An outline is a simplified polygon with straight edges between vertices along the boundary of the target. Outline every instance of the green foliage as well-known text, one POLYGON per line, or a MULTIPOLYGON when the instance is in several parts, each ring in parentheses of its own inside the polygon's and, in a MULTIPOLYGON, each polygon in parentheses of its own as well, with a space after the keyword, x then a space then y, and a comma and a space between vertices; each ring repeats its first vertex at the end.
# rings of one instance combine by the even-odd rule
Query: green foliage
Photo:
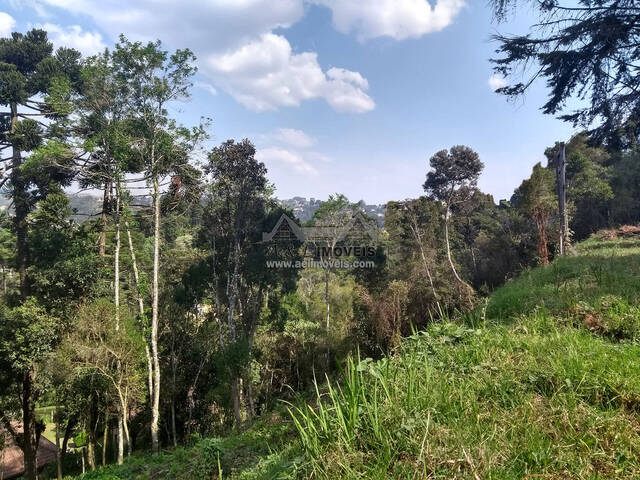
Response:
MULTIPOLYGON (((639 467, 638 434, 634 417, 639 401, 640 382, 635 372, 639 347, 633 339, 637 337, 637 295, 625 300, 626 294, 637 291, 636 265, 639 257, 640 243, 636 242, 633 249, 616 249, 614 244, 596 245, 590 241, 581 246, 587 256, 557 260, 551 268, 537 269, 496 292, 478 327, 469 328, 463 323, 435 325, 405 341, 397 355, 376 362, 348 360, 341 383, 329 382, 326 395, 319 390, 315 405, 295 407, 291 412, 308 462, 304 478, 414 478, 416 471, 426 478, 522 478, 526 476, 575 476, 579 478, 635 478, 639 467), (562 301, 590 301, 601 314, 606 333, 619 332, 616 328, 624 324, 627 332, 636 331, 634 336, 601 335, 568 316, 562 301), (559 304, 536 307, 534 300, 554 299, 547 290, 558 289, 559 304), (594 276, 590 272, 599 265, 617 275, 614 283, 606 275, 594 276), (568 296, 561 292, 567 282, 581 284, 581 289, 568 296)), ((584 306, 573 315, 583 315, 591 311, 584 306)))
POLYGON ((570 5, 556 0, 533 2, 514 0, 492 0, 499 19, 504 19, 511 8, 519 4, 532 3, 540 20, 529 33, 522 35, 495 35, 494 40, 498 42, 498 58, 494 59, 496 73, 517 78, 518 82, 501 88, 498 92, 514 98, 523 95, 538 77, 543 78, 550 91, 548 100, 542 107, 543 113, 556 114, 566 111, 576 98, 586 101, 568 113, 564 113, 560 118, 588 128, 595 126, 594 137, 599 141, 605 141, 617 149, 636 144, 638 131, 637 107, 640 101, 637 74, 632 66, 637 55, 638 31, 634 27, 637 22, 637 3, 633 0, 579 0, 570 5), (536 68, 526 69, 532 63, 536 63, 536 68), (527 75, 522 79, 522 66, 527 75))
POLYGON ((59 326, 59 320, 49 315, 43 307, 34 299, 30 299, 20 305, 11 309, 4 307, 0 312, 1 317, 0 322, 0 357, 3 365, 19 377, 23 372, 34 367, 46 359, 49 354, 53 351, 60 333, 59 326))
POLYGON ((453 147, 448 151, 444 150, 437 152, 429 161, 432 170, 428 172, 426 180, 423 186, 429 197, 444 201, 450 205, 455 191, 463 187, 472 188, 476 186, 478 178, 484 166, 477 153, 467 146, 458 145, 453 147))
POLYGON ((80 480, 140 480, 152 478, 163 478, 179 480, 208 480, 212 479, 259 480, 267 478, 284 480, 297 478, 295 473, 301 470, 302 459, 299 450, 288 445, 293 432, 290 426, 279 426, 264 424, 257 424, 249 431, 240 435, 231 435, 225 438, 202 438, 194 436, 189 447, 182 447, 157 455, 135 455, 127 459, 123 466, 113 465, 76 477, 80 480))

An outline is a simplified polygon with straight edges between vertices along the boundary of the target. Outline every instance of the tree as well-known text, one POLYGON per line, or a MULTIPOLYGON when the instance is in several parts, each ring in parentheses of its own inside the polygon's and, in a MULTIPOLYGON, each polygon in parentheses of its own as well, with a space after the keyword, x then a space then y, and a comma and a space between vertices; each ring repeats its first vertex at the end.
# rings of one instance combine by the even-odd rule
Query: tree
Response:
MULTIPOLYGON (((610 182, 612 171, 610 164, 612 156, 603 148, 589 145, 589 138, 584 134, 578 134, 573 137, 566 146, 567 158, 567 189, 568 209, 571 214, 570 223, 570 228, 575 239, 582 240, 596 231, 607 227, 611 221, 610 214, 610 202, 615 197, 610 182)), ((546 149, 545 154, 549 161, 549 167, 555 168, 555 162, 559 145, 546 149)))
MULTIPOLYGON (((270 193, 267 182, 265 165, 255 159, 255 148, 247 139, 240 142, 229 140, 210 151, 205 171, 210 177, 208 192, 209 199, 204 220, 211 253, 212 283, 216 317, 220 318, 226 313, 230 349, 230 362, 242 363, 242 356, 246 357, 247 341, 254 326, 253 321, 248 330, 238 321, 244 317, 249 305, 242 296, 242 285, 247 286, 249 261, 250 254, 260 234, 267 199, 270 193)), ((238 427, 242 426, 239 373, 240 365, 231 365, 231 396, 235 420, 238 427)), ((253 296, 253 302, 260 308, 261 291, 253 296)))
POLYGON ((128 419, 130 409, 144 396, 144 383, 143 366, 145 362, 143 352, 143 341, 126 310, 121 308, 121 325, 114 325, 116 305, 103 297, 83 306, 76 315, 73 332, 68 337, 65 347, 73 352, 72 360, 77 377, 96 375, 104 380, 108 386, 107 392, 111 403, 115 405, 119 417, 118 428, 123 428, 124 434, 118 437, 118 463, 122 464, 122 455, 123 443, 126 443, 130 455, 132 446, 128 419))
MULTIPOLYGON (((421 272, 427 280, 433 298, 431 303, 435 304, 433 309, 441 318, 443 314, 441 300, 435 285, 436 279, 434 274, 437 267, 437 251, 435 239, 440 233, 435 231, 437 223, 432 220, 439 217, 441 213, 438 205, 424 197, 413 200, 406 200, 402 202, 389 202, 385 215, 385 227, 389 235, 390 260, 397 273, 403 272, 408 274, 414 270, 407 267, 407 263, 412 261, 416 248, 419 253, 419 263, 421 272)), ((405 281, 410 279, 407 277, 402 277, 405 281)), ((427 310, 432 311, 431 305, 427 310)))
MULTIPOLYGON (((349 202, 346 196, 342 194, 330 195, 327 201, 323 202, 315 212, 309 223, 315 228, 318 233, 316 243, 321 247, 325 247, 329 253, 328 257, 329 261, 333 255, 333 251, 337 244, 343 234, 343 230, 353 218, 358 209, 358 205, 349 202)), ((331 272, 331 268, 327 265, 324 276, 325 282, 325 304, 326 308, 325 325, 327 340, 327 367, 329 360, 329 341, 331 310, 329 283, 331 272)), ((320 260, 326 260, 322 255, 320 260)))
POLYGON ((523 181, 521 185, 516 189, 512 199, 513 204, 535 223, 537 234, 537 245, 540 261, 543 266, 549 264, 549 254, 547 242, 547 230, 549 221, 556 211, 557 199, 555 192, 555 183, 554 174, 551 170, 543 168, 538 162, 533 168, 533 172, 530 178, 523 181))
POLYGON ((15 241, 15 236, 11 230, 11 220, 7 214, 0 212, 0 266, 2 276, 0 290, 5 297, 8 292, 7 274, 12 270, 15 260, 15 253, 14 249, 15 241))
POLYGON ((29 295, 29 282, 27 278, 27 270, 29 266, 27 230, 27 216, 38 200, 47 195, 47 182, 54 178, 59 184, 68 181, 68 172, 53 164, 50 157, 40 156, 38 160, 47 161, 48 165, 36 165, 35 159, 29 159, 30 168, 22 168, 27 161, 24 154, 39 149, 48 138, 51 153, 60 163, 67 163, 71 157, 60 142, 65 137, 64 120, 70 109, 69 101, 73 86, 78 79, 78 62, 80 55, 76 50, 61 48, 53 56, 53 49, 45 31, 35 29, 24 34, 13 32, 10 38, 0 38, 0 104, 9 106, 9 110, 0 113, 0 153, 11 148, 12 156, 0 158, 3 176, 0 180, 0 189, 8 182, 9 194, 14 206, 14 227, 17 238, 17 268, 20 279, 20 289, 23 299, 29 295))
MULTIPOLYGON (((59 48, 54 55, 52 46, 43 30, 34 29, 24 34, 13 32, 11 38, 0 38, 0 105, 6 105, 9 109, 0 113, 0 153, 11 148, 11 156, 0 158, 1 171, 0 189, 6 189, 14 206, 13 230, 16 236, 16 267, 19 277, 20 293, 23 303, 31 293, 29 231, 28 216, 38 201, 44 199, 50 191, 50 185, 67 184, 71 178, 70 171, 64 168, 70 161, 73 155, 64 143, 67 132, 65 119, 70 111, 70 97, 78 79, 78 62, 80 55, 76 50, 59 48), (29 157, 28 152, 36 152, 29 157)), ((24 430, 23 441, 18 443, 23 448, 25 463, 25 474, 28 479, 36 479, 37 432, 34 418, 35 372, 30 370, 23 373, 21 380, 22 412, 24 430)), ((29 369, 35 368, 33 362, 25 362, 29 369)))
POLYGON ((444 228, 445 236, 445 245, 448 261, 455 277, 465 288, 472 288, 461 279, 455 267, 451 252, 449 233, 449 225, 452 207, 457 204, 463 203, 469 200, 469 190, 476 187, 479 175, 484 167, 477 153, 467 146, 454 146, 449 151, 443 150, 436 153, 430 160, 432 171, 428 172, 423 188, 430 198, 443 202, 445 206, 444 228))
POLYGON ((159 321, 159 312, 161 201, 161 187, 164 180, 170 176, 182 186, 188 185, 198 176, 189 164, 189 154, 194 145, 204 134, 202 127, 191 131, 178 126, 169 118, 168 107, 170 103, 188 98, 191 79, 196 72, 195 57, 189 49, 177 50, 171 55, 163 50, 160 42, 151 43, 130 42, 122 35, 113 54, 113 61, 128 107, 130 134, 145 170, 145 178, 151 185, 153 228, 153 261, 150 340, 153 372, 153 392, 151 404, 152 416, 151 426, 152 448, 154 453, 159 452, 160 366, 158 341, 159 321))
MULTIPOLYGON (((561 114, 561 119, 589 128, 595 125, 593 132, 595 141, 606 141, 614 148, 636 144, 640 126, 640 66, 636 63, 640 53, 640 10, 636 0, 580 0, 576 2, 559 0, 531 1, 540 14, 541 22, 533 26, 533 33, 513 36, 499 35, 493 37, 500 44, 496 52, 500 58, 494 59, 496 73, 513 78, 523 70, 525 79, 497 90, 511 98, 523 95, 538 78, 544 78, 550 90, 548 101, 542 107, 543 113, 554 114, 566 112, 569 100, 576 97, 587 102, 574 111, 561 114)), ((492 0, 498 20, 504 20, 510 10, 523 0, 492 0)))
POLYGON ((36 457, 38 441, 41 430, 36 421, 35 406, 39 398, 48 390, 50 381, 44 367, 66 331, 77 305, 91 295, 96 285, 99 269, 82 233, 69 219, 70 211, 68 198, 59 189, 53 191, 37 204, 37 208, 30 214, 28 228, 30 265, 28 271, 31 295, 24 301, 20 296, 8 298, 7 305, 3 305, 0 321, 0 347, 2 394, 9 399, 9 407, 0 406, 0 418, 9 429, 11 413, 21 410, 24 433, 20 436, 14 435, 25 455, 25 475, 33 479, 37 478, 36 457), (19 405, 14 404, 14 399, 20 399, 19 405))

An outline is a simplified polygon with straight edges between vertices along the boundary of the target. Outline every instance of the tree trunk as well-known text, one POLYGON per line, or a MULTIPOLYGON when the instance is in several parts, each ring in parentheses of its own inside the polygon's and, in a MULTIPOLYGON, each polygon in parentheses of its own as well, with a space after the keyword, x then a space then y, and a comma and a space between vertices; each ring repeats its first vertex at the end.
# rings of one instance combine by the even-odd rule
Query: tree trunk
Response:
POLYGON ((117 437, 118 446, 117 447, 117 464, 122 466, 124 458, 124 443, 123 420, 123 415, 121 411, 118 418, 117 437))
POLYGON ((328 373, 330 361, 330 340, 329 342, 330 334, 330 301, 329 286, 330 274, 328 266, 325 270, 325 294, 326 316, 325 320, 326 342, 326 370, 328 373))
POLYGON ((95 457, 95 440, 93 434, 90 432, 91 428, 90 426, 87 432, 87 461, 89 470, 95 470, 96 466, 95 457))
POLYGON ((446 207, 445 220, 445 239, 447 258, 453 273, 456 279, 461 283, 466 286, 467 286, 465 282, 459 276, 454 264, 452 257, 450 245, 449 232, 449 228, 450 208, 448 203, 446 207))
POLYGON ((105 182, 103 196, 102 211, 101 213, 102 229, 100 233, 98 241, 99 247, 99 256, 104 257, 106 249, 107 223, 108 218, 107 214, 109 207, 111 184, 111 182, 105 182))
POLYGON ((545 225, 546 219, 539 218, 536 219, 537 231, 537 245, 538 253, 540 257, 541 265, 545 266, 549 265, 549 258, 545 225))
POLYGON ((413 232, 419 247, 423 266, 426 274, 441 318, 444 316, 441 307, 437 293, 435 289, 432 276, 429 269, 427 259, 425 253, 421 235, 416 220, 412 218, 411 228, 413 232))
POLYGON ((122 416, 122 422, 124 433, 124 439, 126 444, 127 450, 127 456, 131 456, 132 452, 132 444, 128 425, 127 416, 128 409, 125 407, 123 407, 124 412, 122 416))
MULTIPOLYGON (((26 299, 30 293, 29 283, 27 279, 27 270, 29 261, 28 256, 28 232, 27 217, 29 212, 29 208, 27 196, 27 189, 22 177, 20 169, 22 162, 21 151, 15 147, 12 147, 12 163, 11 178, 12 192, 11 194, 14 206, 14 224, 16 232, 17 248, 17 256, 16 260, 20 283, 20 292, 23 299, 26 299)), ((11 113, 11 132, 14 132, 18 119, 18 115, 17 104, 13 103, 10 105, 11 113)))
POLYGON ((176 422, 175 403, 175 399, 172 399, 171 404, 171 422, 172 442, 175 449, 177 446, 177 441, 176 422))
POLYGON ((177 447, 176 417, 175 407, 176 387, 176 381, 178 364, 177 357, 175 350, 175 335, 172 341, 171 351, 172 365, 172 377, 171 400, 170 410, 171 418, 171 427, 172 441, 174 448, 177 447))
POLYGON ((106 466, 106 459, 108 439, 109 423, 109 417, 108 410, 105 410, 105 416, 103 436, 102 455, 102 466, 106 466))
POLYGON ((60 407, 56 406, 56 420, 55 424, 56 432, 55 441, 56 439, 56 458, 57 476, 57 480, 62 480, 63 476, 62 475, 62 460, 61 456, 60 433, 60 425, 59 412, 59 408, 60 407))
POLYGON ((114 294, 115 316, 115 330, 119 332, 120 322, 120 294, 119 290, 120 278, 120 263, 119 258, 121 246, 120 235, 120 191, 119 184, 116 188, 116 203, 114 216, 115 222, 115 236, 114 259, 114 294))
MULTIPOLYGON (((127 234, 129 250, 131 258, 135 284, 137 293, 138 305, 139 312, 142 322, 144 322, 144 303, 143 298, 140 292, 139 270, 138 270, 136 257, 128 222, 125 218, 125 226, 127 234)), ((145 334, 145 354, 147 362, 147 380, 150 402, 153 395, 153 366, 148 341, 145 334)), ((146 324, 142 324, 143 332, 146 327, 146 324)))
POLYGON ((568 214, 566 207, 566 146, 562 142, 556 159, 556 184, 558 200, 558 208, 561 221, 561 228, 559 242, 560 255, 565 255, 568 246, 570 241, 569 237, 568 214))
MULTIPOLYGON (((120 328, 120 298, 119 294, 120 274, 119 266, 120 266, 119 258, 121 245, 120 238, 120 191, 119 182, 116 185, 116 202, 114 215, 115 231, 114 264, 114 294, 115 316, 115 329, 117 333, 120 328)), ((124 417, 126 413, 124 408, 119 409, 118 428, 118 464, 122 464, 124 453, 125 433, 123 427, 126 421, 124 417)), ((118 359, 117 364, 118 375, 121 375, 122 364, 118 359)))
POLYGON ((158 326, 159 314, 158 310, 159 290, 160 221, 160 197, 158 177, 154 173, 153 182, 154 224, 154 242, 153 265, 152 294, 151 348, 154 378, 153 376, 152 415, 151 426, 152 448, 153 453, 159 453, 159 425, 160 377, 160 368, 158 346, 158 326))
POLYGON ((31 368, 23 375, 22 397, 23 435, 22 444, 22 448, 24 456, 24 467, 25 471, 24 476, 26 480, 37 480, 37 455, 38 437, 36 429, 35 406, 34 392, 33 392, 35 376, 35 371, 31 368))
POLYGON ((472 295, 474 291, 473 288, 460 277, 455 267, 452 256, 451 252, 449 234, 449 219, 451 214, 449 201, 446 206, 445 221, 445 239, 447 256, 450 266, 455 277, 458 281, 464 288, 467 292, 469 304, 472 305, 472 295))
MULTIPOLYGON (((228 315, 227 319, 231 342, 234 343, 237 341, 237 336, 235 324, 235 309, 238 296, 238 283, 240 256, 240 248, 239 241, 236 239, 234 247, 234 268, 230 280, 227 281, 228 299, 229 303, 228 308, 228 315)), ((231 389, 234 418, 238 429, 242 429, 242 421, 240 401, 240 394, 239 377, 237 373, 232 372, 231 389)))
POLYGON ((61 463, 63 463, 67 452, 68 443, 75 425, 76 421, 75 417, 71 417, 67 422, 66 429, 65 427, 65 432, 62 443, 61 458, 61 463))
POLYGON ((242 421, 240 401, 240 391, 239 378, 235 373, 231 381, 231 388, 233 407, 233 412, 237 428, 241 431, 242 425, 242 421))

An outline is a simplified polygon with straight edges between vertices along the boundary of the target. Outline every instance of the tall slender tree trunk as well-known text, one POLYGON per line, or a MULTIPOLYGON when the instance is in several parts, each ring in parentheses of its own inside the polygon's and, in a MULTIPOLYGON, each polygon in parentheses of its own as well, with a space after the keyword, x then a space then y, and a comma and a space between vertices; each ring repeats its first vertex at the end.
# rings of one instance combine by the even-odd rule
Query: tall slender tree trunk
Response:
POLYGON ((450 205, 450 201, 451 200, 447 201, 445 217, 445 240, 447 256, 450 266, 455 277, 458 281, 465 289, 468 297, 468 301, 471 306, 472 303, 472 296, 474 291, 472 287, 460 277, 455 267, 451 252, 449 234, 449 221, 451 214, 450 205))
MULTIPOLYGON (((14 224, 16 232, 17 246, 17 267, 20 283, 20 292, 24 301, 30 293, 29 283, 27 278, 28 258, 28 227, 27 222, 28 210, 27 191, 20 169, 22 159, 20 150, 13 145, 12 150, 12 169, 11 173, 12 197, 14 208, 14 224)), ((23 373, 22 390, 22 405, 23 435, 22 448, 24 457, 25 479, 30 480, 37 480, 37 450, 38 436, 36 430, 34 387, 35 379, 35 372, 33 368, 29 368, 23 373)), ((11 123, 10 130, 14 133, 18 120, 18 106, 15 102, 10 104, 11 115, 11 123)))
POLYGON ((171 422, 172 442, 175 449, 177 446, 177 441, 176 420, 175 403, 175 399, 171 399, 171 422))
POLYGON ((120 324, 120 291, 119 287, 120 283, 120 251, 121 247, 120 232, 120 196, 119 185, 116 188, 116 210, 114 216, 115 222, 115 235, 114 258, 114 294, 115 316, 115 330, 119 332, 120 324))
POLYGON ((432 275, 431 274, 424 249, 422 238, 416 220, 412 217, 412 223, 410 226, 414 234, 415 239, 418 244, 421 256, 422 262, 423 267, 427 276, 431 289, 434 296, 440 317, 442 318, 444 315, 439 301, 439 297, 435 289, 432 275))
POLYGON ((127 416, 128 418, 128 401, 125 401, 122 410, 123 410, 122 417, 122 422, 124 434, 124 439, 126 444, 127 450, 127 456, 131 456, 132 452, 132 443, 131 441, 127 416))
POLYGON ((465 282, 461 279, 455 267, 452 257, 450 245, 449 232, 449 221, 451 213, 449 204, 447 202, 445 217, 445 239, 447 258, 453 273, 456 279, 461 283, 466 286, 467 286, 465 282))
POLYGON ((31 368, 23 375, 22 396, 23 434, 22 447, 24 458, 24 465, 25 471, 24 475, 27 480, 37 480, 37 452, 38 440, 36 430, 35 405, 33 388, 34 390, 35 371, 31 368))
POLYGON ((106 459, 108 439, 109 425, 109 416, 108 411, 109 410, 105 409, 105 413, 104 428, 103 434, 102 457, 102 466, 106 466, 106 459))
MULTIPOLYGON (((238 296, 238 285, 240 254, 240 246, 237 239, 234 246, 234 269, 228 284, 228 297, 229 301, 228 310, 228 326, 232 344, 237 341, 237 334, 235 326, 235 309, 238 296)), ((231 389, 233 409, 234 416, 238 429, 242 429, 242 421, 240 399, 240 387, 239 376, 236 372, 232 372, 231 389)))
POLYGON ((62 460, 61 456, 60 433, 60 425, 59 410, 59 406, 56 406, 56 420, 55 425, 56 433, 55 431, 56 449, 56 460, 57 480, 62 480, 62 460))
POLYGON ((60 454, 61 458, 61 463, 63 463, 67 452, 68 443, 76 423, 76 417, 72 416, 72 417, 68 419, 62 443, 62 446, 60 454))
MULTIPOLYGON (((135 284, 137 293, 138 307, 141 321, 144 321, 144 303, 142 295, 140 292, 140 283, 138 266, 129 225, 127 220, 125 218, 125 226, 128 240, 128 244, 131 258, 135 284)), ((150 402, 153 395, 153 366, 149 347, 149 343, 146 338, 146 332, 145 334, 145 353, 147 364, 147 380, 150 402)), ((143 324, 143 329, 147 327, 143 324)))
MULTIPOLYGON (((114 262, 114 294, 115 316, 115 329, 117 333, 120 328, 120 273, 120 251, 121 247, 120 232, 120 202, 121 196, 119 180, 116 180, 116 202, 114 215, 115 231, 114 262)), ((124 453, 124 442, 125 444, 123 424, 127 421, 125 420, 126 411, 122 408, 119 409, 118 428, 118 463, 122 464, 124 453)), ((122 366, 119 359, 117 363, 118 374, 121 375, 122 366)))
POLYGON ((106 250, 106 243, 107 229, 109 204, 110 200, 111 182, 105 182, 103 194, 102 210, 101 215, 102 229, 100 233, 98 241, 99 247, 99 256, 104 258, 106 250))
MULTIPOLYGON (((87 437, 87 461, 89 470, 95 470, 96 466, 95 457, 95 442, 92 434, 88 432, 87 437)), ((90 426, 88 430, 92 430, 90 426)))
POLYGON ((329 370, 330 358, 330 340, 329 342, 330 334, 330 301, 329 286, 330 274, 328 266, 325 270, 325 302, 326 312, 325 321, 326 343, 326 363, 325 367, 327 372, 329 370))
MULTIPOLYGON (((12 149, 12 168, 11 172, 12 198, 14 205, 14 224, 16 232, 17 246, 17 269, 19 277, 21 294, 24 300, 29 296, 29 284, 27 279, 28 255, 28 241, 27 237, 28 233, 27 217, 29 212, 28 206, 26 186, 22 177, 20 170, 22 163, 22 159, 20 150, 14 146, 12 149)), ((11 109, 11 131, 14 132, 18 119, 18 115, 17 104, 12 103, 10 107, 11 109)))
POLYGON ((124 444, 123 421, 123 415, 120 411, 117 422, 117 464, 122 466, 124 459, 124 444))
POLYGON ((160 199, 159 184, 157 174, 154 173, 153 178, 154 226, 154 242, 153 265, 152 294, 151 346, 151 350, 153 366, 153 383, 151 432, 153 453, 159 453, 159 412, 160 390, 160 368, 158 346, 158 328, 159 314, 158 310, 159 290, 159 272, 160 238, 160 199))

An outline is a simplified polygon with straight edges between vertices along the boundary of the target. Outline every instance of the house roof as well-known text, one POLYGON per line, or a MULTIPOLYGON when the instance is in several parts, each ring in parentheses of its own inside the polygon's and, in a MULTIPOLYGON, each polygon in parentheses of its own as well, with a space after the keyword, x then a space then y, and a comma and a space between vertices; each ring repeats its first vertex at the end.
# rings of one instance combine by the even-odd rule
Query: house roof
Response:
MULTIPOLYGON (((0 452, 0 478, 8 479, 24 474, 24 456, 21 449, 13 440, 12 436, 5 430, 0 428, 0 435, 4 436, 5 442, 5 447, 0 452)), ((41 435, 39 440, 39 444, 37 454, 37 465, 39 469, 48 464, 56 461, 57 451, 57 447, 51 442, 41 435)), ((22 424, 18 422, 12 422, 12 428, 18 433, 22 433, 22 424)))

